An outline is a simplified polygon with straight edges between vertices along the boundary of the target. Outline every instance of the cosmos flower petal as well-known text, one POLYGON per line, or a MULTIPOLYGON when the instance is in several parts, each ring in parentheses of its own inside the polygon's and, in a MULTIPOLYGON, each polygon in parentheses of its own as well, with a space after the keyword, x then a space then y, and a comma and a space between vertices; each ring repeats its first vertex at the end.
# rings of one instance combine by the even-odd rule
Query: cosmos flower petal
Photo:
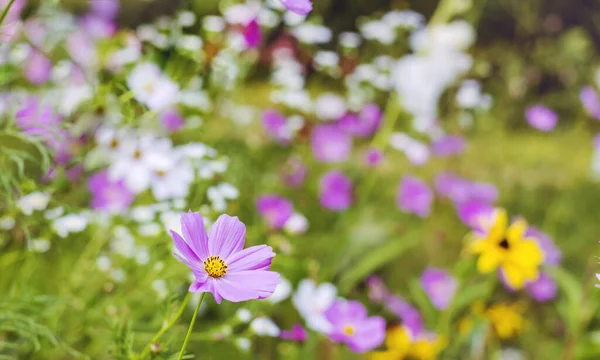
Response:
MULTIPOLYGON (((200 260, 196 254, 188 245, 180 235, 175 232, 176 231, 171 230, 171 233, 173 241, 177 250, 182 254, 184 259, 189 260, 189 263, 200 262, 200 260)), ((185 263, 188 264, 188 262, 185 263)))
POLYGON ((478 259, 477 264, 477 268, 480 273, 489 273, 497 269, 500 264, 502 260, 502 255, 499 251, 491 250, 492 249, 482 253, 478 259))
POLYGON ((349 344, 349 348, 354 351, 360 353, 376 348, 384 342, 385 338, 385 320, 380 317, 370 317, 362 322, 360 327, 358 327, 355 335, 354 336, 355 340, 349 344))
POLYGON ((254 299, 260 299, 268 297, 272 294, 279 283, 279 274, 271 271, 241 271, 239 272, 227 273, 224 277, 215 281, 215 290, 224 298, 232 302, 239 302, 254 299))
POLYGON ((193 282, 190 286, 188 291, 191 292, 213 292, 213 283, 214 282, 206 280, 208 281, 199 281, 197 280, 193 282))
POLYGON ((208 247, 208 237, 205 230, 203 218, 200 213, 191 211, 186 214, 182 214, 181 219, 181 227, 183 236, 187 243, 196 254, 199 259, 205 259, 209 256, 208 247))
POLYGON ((209 236, 210 240, 208 244, 210 254, 214 256, 220 256, 225 259, 229 258, 229 256, 238 252, 243 248, 245 241, 246 227, 238 218, 223 214, 216 221, 211 228, 209 236))
POLYGON ((275 254, 270 246, 262 245, 258 245, 247 248, 231 255, 226 261, 228 265, 228 272, 232 272, 248 270, 269 270, 272 259, 275 255, 275 254))
POLYGON ((312 6, 313 8, 312 2, 309 0, 281 0, 281 3, 290 11, 300 15, 306 15, 312 11, 312 6))

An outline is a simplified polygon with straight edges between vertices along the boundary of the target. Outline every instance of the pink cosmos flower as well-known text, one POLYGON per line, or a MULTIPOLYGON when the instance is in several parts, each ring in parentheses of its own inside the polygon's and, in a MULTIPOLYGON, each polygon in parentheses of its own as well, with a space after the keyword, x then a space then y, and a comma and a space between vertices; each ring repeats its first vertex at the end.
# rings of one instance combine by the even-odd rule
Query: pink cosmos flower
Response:
POLYGON ((278 229, 283 227, 288 219, 293 215, 293 204, 288 200, 275 194, 270 194, 268 195, 264 195, 258 198, 257 203, 257 209, 269 227, 276 228, 278 229))
POLYGON ((442 269, 427 268, 421 276, 420 281, 421 286, 429 298, 434 307, 439 310, 443 310, 447 308, 451 302, 455 294, 458 285, 457 280, 446 271, 442 269))
POLYGON ((320 203, 323 208, 335 211, 342 211, 347 209, 352 203, 352 182, 341 171, 333 170, 326 174, 321 178, 319 186, 320 196, 320 203))
POLYGON ((557 286, 554 280, 548 274, 541 272, 536 280, 527 284, 525 288, 530 295, 538 302, 546 302, 551 300, 555 298, 557 293, 557 286))
POLYGON ((243 34, 247 49, 252 49, 257 48, 260 44, 262 40, 262 34, 260 26, 257 19, 253 19, 247 24, 243 28, 243 34))
POLYGON ((88 180, 88 188, 92 195, 91 208, 95 210, 111 213, 122 213, 126 211, 134 200, 135 195, 128 189, 123 180, 114 181, 110 179, 108 171, 102 171, 91 176, 88 180))
POLYGON ((433 201, 433 193, 425 182, 415 177, 409 176, 405 176, 400 184, 397 197, 397 206, 403 211, 413 213, 420 217, 424 218, 429 216, 431 205, 433 201))
POLYGON ((353 352, 362 353, 373 349, 379 346, 383 343, 385 336, 385 320, 379 316, 369 317, 366 309, 359 301, 350 301, 336 300, 331 307, 323 313, 332 326, 332 329, 328 335, 332 341, 345 343, 353 352))
POLYGON ((365 104, 358 114, 348 113, 341 118, 338 122, 339 127, 344 131, 354 136, 361 137, 365 137, 373 135, 377 130, 381 122, 382 116, 381 111, 377 105, 373 103, 365 104))
POLYGON ((583 105, 587 112, 597 120, 600 120, 600 99, 597 94, 593 87, 589 86, 582 89, 580 93, 580 99, 583 105))
POLYGON ((336 162, 341 162, 347 159, 350 153, 352 146, 352 138, 341 130, 338 126, 330 124, 319 125, 314 128, 311 140, 312 150, 315 157, 318 161, 331 163, 336 162))
POLYGON ((307 337, 307 332, 305 328, 298 324, 294 324, 291 329, 292 330, 282 330, 279 337, 285 340, 289 340, 300 343, 306 341, 307 337))
POLYGON ((167 110, 161 114, 160 119, 161 126, 167 130, 171 132, 175 132, 181 129, 184 125, 184 120, 177 110, 167 110))
POLYGON ((433 154, 439 157, 445 157, 457 155, 461 153, 465 150, 466 146, 466 142, 461 136, 455 135, 448 135, 436 140, 432 144, 431 149, 433 154))
POLYGON ((262 124, 268 135, 277 141, 281 145, 285 145, 289 144, 290 140, 292 139, 292 135, 287 123, 287 118, 282 114, 277 111, 272 109, 268 109, 263 113, 262 118, 262 124))
POLYGON ((205 231, 203 219, 199 212, 190 212, 181 216, 181 226, 183 237, 171 229, 172 237, 177 251, 173 254, 191 269, 196 279, 189 288, 189 292, 209 292, 213 294, 216 302, 220 304, 223 298, 232 302, 239 302, 254 299, 263 299, 272 295, 279 282, 279 274, 270 270, 272 259, 275 255, 270 246, 263 245, 255 246, 243 249, 245 241, 246 227, 238 218, 224 214, 220 216, 211 228, 209 236, 205 231))
POLYGON ((546 132, 550 131, 554 129, 558 121, 558 116, 555 112, 548 108, 542 105, 535 105, 530 107, 526 111, 526 118, 530 126, 542 131, 546 132))
POLYGON ((311 0, 281 0, 281 2, 288 10, 300 15, 306 15, 312 11, 312 7, 313 7, 311 0))
POLYGON ((51 77, 52 65, 51 61, 45 56, 34 50, 29 57, 26 63, 25 70, 25 76, 32 84, 37 85, 43 84, 47 82, 51 77))
POLYGON ((282 172, 282 181, 288 186, 294 188, 300 187, 303 183, 306 177, 308 170, 300 158, 296 157, 291 157, 287 162, 282 172))
MULTIPOLYGON (((12 4, 5 17, 3 21, 0 25, 0 43, 10 42, 15 35, 20 24, 20 15, 28 0, 15 0, 12 4)), ((0 14, 8 5, 11 0, 0 0, 0 14)))

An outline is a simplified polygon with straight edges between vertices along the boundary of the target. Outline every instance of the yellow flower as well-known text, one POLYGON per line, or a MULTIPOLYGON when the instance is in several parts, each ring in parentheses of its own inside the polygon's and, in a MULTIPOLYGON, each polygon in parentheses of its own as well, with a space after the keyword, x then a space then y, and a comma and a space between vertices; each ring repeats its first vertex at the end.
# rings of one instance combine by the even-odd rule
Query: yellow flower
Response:
POLYGON ((441 351, 446 347, 448 342, 446 338, 441 336, 438 336, 433 339, 420 339, 413 343, 410 349, 408 354, 409 358, 413 359, 422 360, 432 360, 436 359, 441 351))
POLYGON ((508 227, 508 217, 505 209, 497 209, 494 213, 492 218, 482 221, 482 226, 487 233, 482 237, 475 235, 475 240, 469 247, 471 252, 478 255, 477 268, 480 273, 490 273, 500 267, 507 283, 514 289, 521 289, 527 281, 534 281, 538 276, 538 270, 543 260, 543 254, 534 239, 524 239, 524 234, 527 228, 527 222, 521 219, 516 221, 508 227))
POLYGON ((411 345, 410 336, 402 326, 395 326, 388 330, 385 342, 387 350, 385 351, 375 352, 370 355, 370 360, 402 360, 406 355, 411 345))
POLYGON ((404 327, 399 326, 389 329, 385 342, 387 349, 386 351, 375 352, 370 355, 370 360, 402 360, 406 359, 423 360, 432 360, 436 359, 438 355, 447 345, 447 341, 445 337, 437 337, 433 339, 420 338, 411 343, 411 337, 404 327))
POLYGON ((497 335, 502 339, 506 339, 521 334, 525 325, 525 321, 521 314, 522 310, 520 305, 512 304, 514 305, 497 304, 488 308, 485 313, 485 316, 492 325, 497 335))

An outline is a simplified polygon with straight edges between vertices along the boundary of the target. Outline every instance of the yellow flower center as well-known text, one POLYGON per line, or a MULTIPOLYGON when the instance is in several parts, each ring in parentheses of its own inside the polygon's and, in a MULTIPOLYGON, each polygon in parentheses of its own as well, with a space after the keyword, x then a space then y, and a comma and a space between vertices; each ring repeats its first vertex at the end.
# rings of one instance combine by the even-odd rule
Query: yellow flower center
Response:
POLYGON ((352 336, 355 332, 355 331, 354 327, 350 325, 346 325, 343 330, 343 333, 348 336, 352 336))
POLYGON ((215 278, 219 278, 225 275, 228 267, 225 262, 221 257, 217 256, 210 256, 203 262, 205 270, 209 276, 215 278))

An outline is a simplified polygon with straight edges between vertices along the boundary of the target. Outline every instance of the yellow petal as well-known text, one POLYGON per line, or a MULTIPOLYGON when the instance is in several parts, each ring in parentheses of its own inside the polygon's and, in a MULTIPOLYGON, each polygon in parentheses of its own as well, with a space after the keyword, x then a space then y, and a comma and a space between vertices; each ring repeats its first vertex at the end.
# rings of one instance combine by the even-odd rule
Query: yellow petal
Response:
POLYGON ((500 208, 495 210, 495 220, 494 224, 490 230, 488 236, 489 239, 499 240, 503 238, 507 227, 508 221, 508 217, 507 213, 505 209, 500 208))
POLYGON ((503 258, 503 254, 499 251, 493 248, 489 248, 479 256, 477 263, 477 268, 479 272, 484 274, 489 273, 497 269, 501 262, 503 258))
POLYGON ((509 245, 513 246, 522 241, 525 232, 528 226, 526 221, 523 219, 519 219, 513 223, 508 229, 506 234, 509 245))
POLYGON ((525 274, 520 267, 512 263, 505 263, 502 269, 505 279, 509 286, 514 289, 517 290, 521 289, 524 285, 526 278, 525 274))
POLYGON ((391 350, 402 351, 406 352, 410 345, 410 338, 404 327, 400 326, 396 326, 391 328, 388 330, 385 342, 387 348, 391 350))
POLYGON ((512 262, 521 267, 530 269, 539 267, 543 260, 543 254, 536 242, 532 241, 522 241, 514 246, 510 251, 509 256, 509 261, 512 262))

